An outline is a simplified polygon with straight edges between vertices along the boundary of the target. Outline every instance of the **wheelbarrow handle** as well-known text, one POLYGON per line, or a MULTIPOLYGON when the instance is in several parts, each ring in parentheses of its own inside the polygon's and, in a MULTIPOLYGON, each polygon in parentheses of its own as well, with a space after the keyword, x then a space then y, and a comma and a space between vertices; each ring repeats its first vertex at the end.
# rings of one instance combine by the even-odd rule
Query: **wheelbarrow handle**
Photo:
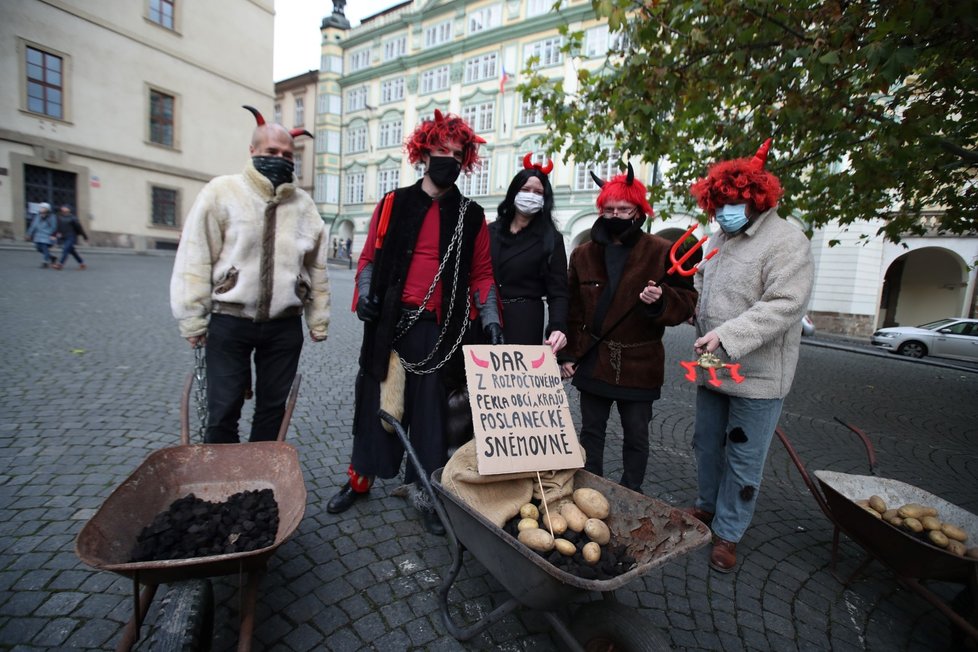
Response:
POLYGON ((816 501, 819 507, 829 520, 835 523, 835 518, 824 496, 812 479, 805 465, 802 461, 785 433, 778 425, 775 430, 776 434, 788 453, 789 457, 798 469, 804 482, 816 501))
POLYGON ((878 465, 873 445, 867 435, 860 429, 844 421, 837 416, 833 419, 842 425, 858 436, 861 440, 866 450, 871 474, 879 478, 878 465))

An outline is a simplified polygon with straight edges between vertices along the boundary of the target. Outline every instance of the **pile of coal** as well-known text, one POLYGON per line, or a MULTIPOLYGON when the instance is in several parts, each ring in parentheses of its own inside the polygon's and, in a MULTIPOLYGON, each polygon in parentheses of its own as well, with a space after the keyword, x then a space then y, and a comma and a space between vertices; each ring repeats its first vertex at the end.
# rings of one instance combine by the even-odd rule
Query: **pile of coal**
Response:
POLYGON ((280 521, 278 506, 271 488, 241 492, 230 496, 226 501, 218 503, 205 501, 192 494, 173 502, 167 510, 158 514, 150 525, 143 528, 131 553, 131 562, 153 561, 191 558, 251 551, 273 545, 280 521))
MULTIPOLYGON (((575 576, 590 580, 608 580, 627 572, 635 566, 636 560, 629 554, 624 546, 611 543, 602 547, 602 555, 598 564, 592 565, 585 561, 582 551, 584 545, 590 540, 584 533, 567 530, 560 536, 575 545, 577 551, 571 556, 565 556, 556 550, 552 550, 548 552, 536 551, 536 553, 556 567, 575 576)), ((518 515, 505 524, 504 530, 515 538, 519 535, 518 524, 522 518, 518 515)))

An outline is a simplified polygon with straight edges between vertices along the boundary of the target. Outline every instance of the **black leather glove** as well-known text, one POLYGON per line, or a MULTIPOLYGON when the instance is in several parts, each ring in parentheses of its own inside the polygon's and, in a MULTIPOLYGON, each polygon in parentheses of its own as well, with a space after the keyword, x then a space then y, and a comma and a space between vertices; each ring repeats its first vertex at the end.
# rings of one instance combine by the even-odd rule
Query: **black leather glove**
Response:
POLYGON ((366 323, 371 323, 376 321, 380 315, 380 310, 379 301, 376 297, 370 296, 363 296, 361 295, 358 300, 356 309, 357 317, 362 321, 366 323))
POLYGON ((491 345, 500 345, 505 344, 505 341, 502 327, 497 323, 491 323, 485 326, 484 332, 491 345))

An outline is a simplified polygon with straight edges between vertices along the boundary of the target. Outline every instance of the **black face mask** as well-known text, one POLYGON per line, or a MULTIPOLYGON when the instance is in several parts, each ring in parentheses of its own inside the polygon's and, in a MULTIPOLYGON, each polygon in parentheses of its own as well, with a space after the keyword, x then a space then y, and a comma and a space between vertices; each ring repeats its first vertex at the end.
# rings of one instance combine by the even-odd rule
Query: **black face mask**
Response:
POLYGON ((254 167, 271 182, 274 188, 276 188, 284 183, 288 183, 293 180, 294 172, 294 163, 287 159, 275 156, 254 156, 252 160, 254 167))
POLYGON ((607 229, 608 233, 618 238, 636 223, 635 219, 600 218, 605 221, 605 228, 607 229))
POLYGON ((434 185, 439 188, 448 188, 453 185, 460 174, 461 170, 461 165, 454 157, 442 156, 430 156, 429 158, 427 174, 434 185))

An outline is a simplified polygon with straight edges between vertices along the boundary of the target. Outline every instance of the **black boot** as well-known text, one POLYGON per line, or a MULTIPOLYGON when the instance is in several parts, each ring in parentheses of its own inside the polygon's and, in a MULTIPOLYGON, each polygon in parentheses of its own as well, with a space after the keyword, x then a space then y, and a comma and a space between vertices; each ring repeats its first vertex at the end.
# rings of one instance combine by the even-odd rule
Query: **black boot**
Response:
POLYGON ((426 530, 430 533, 437 536, 443 536, 446 534, 446 530, 437 513, 434 509, 421 511, 422 521, 426 530))
POLYGON ((368 492, 360 493, 355 491, 348 481, 329 501, 327 505, 327 512, 333 514, 337 514, 345 511, 351 507, 359 498, 368 496, 368 492))

